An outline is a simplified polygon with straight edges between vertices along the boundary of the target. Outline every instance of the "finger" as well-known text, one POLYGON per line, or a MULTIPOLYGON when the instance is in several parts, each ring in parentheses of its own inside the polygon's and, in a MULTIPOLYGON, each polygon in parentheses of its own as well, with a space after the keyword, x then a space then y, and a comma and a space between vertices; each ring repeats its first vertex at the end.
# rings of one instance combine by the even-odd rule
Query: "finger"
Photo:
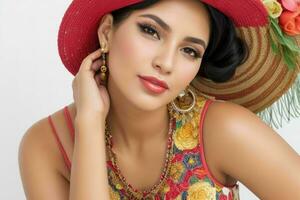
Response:
POLYGON ((98 59, 94 61, 91 66, 91 70, 95 71, 95 72, 99 70, 103 62, 102 59, 98 59))
POLYGON ((98 49, 87 56, 87 58, 91 59, 93 61, 98 58, 99 58, 99 57, 101 54, 101 49, 100 48, 98 49))
POLYGON ((79 71, 83 70, 85 71, 89 71, 91 70, 91 66, 94 60, 100 57, 101 55, 101 49, 99 49, 94 52, 90 54, 83 60, 81 65, 79 71))
POLYGON ((98 87, 101 85, 100 77, 98 73, 97 75, 94 76, 96 77, 94 77, 98 87))

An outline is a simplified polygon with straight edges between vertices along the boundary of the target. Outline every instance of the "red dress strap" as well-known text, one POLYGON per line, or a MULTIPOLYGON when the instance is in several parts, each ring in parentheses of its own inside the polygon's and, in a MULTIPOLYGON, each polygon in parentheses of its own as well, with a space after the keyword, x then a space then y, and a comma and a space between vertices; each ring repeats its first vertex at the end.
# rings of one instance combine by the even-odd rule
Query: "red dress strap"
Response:
POLYGON ((65 164, 69 171, 70 169, 71 171, 71 163, 62 144, 60 140, 55 127, 53 121, 51 117, 51 115, 49 115, 48 118, 49 123, 51 127, 53 133, 56 140, 61 153, 63 157, 64 161, 65 164))
POLYGON ((75 132, 73 123, 71 117, 70 113, 68 109, 68 106, 65 106, 63 110, 64 110, 64 114, 67 124, 69 131, 70 134, 73 142, 74 144, 75 138, 75 132))

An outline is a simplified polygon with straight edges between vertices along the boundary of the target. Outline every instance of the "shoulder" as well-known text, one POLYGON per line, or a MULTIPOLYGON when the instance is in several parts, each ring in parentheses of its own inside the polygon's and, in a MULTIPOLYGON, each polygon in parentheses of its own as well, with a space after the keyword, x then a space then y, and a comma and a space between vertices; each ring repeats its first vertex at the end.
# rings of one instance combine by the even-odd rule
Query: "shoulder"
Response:
POLYGON ((203 126, 203 131, 208 139, 211 143, 211 148, 218 159, 216 159, 216 164, 223 173, 240 181, 261 198, 276 197, 283 197, 283 194, 288 194, 293 191, 296 192, 296 186, 300 188, 300 174, 297 181, 294 175, 299 174, 300 164, 299 155, 271 128, 267 125, 255 114, 249 110, 239 105, 229 102, 213 101, 210 105, 205 117, 205 122, 203 126), (285 187, 281 187, 283 182, 292 182, 293 186, 285 187), (291 174, 281 173, 285 171, 290 171, 291 174), (280 164, 284 159, 285 165, 280 164), (280 188, 277 193, 273 192, 280 188))
MULTIPOLYGON (((62 158, 61 152, 60 152, 54 135, 53 130, 49 122, 48 116, 39 120, 34 123, 27 129, 20 142, 19 147, 19 164, 21 168, 24 163, 30 162, 36 162, 36 166, 41 162, 46 162, 51 168, 59 173, 65 177, 68 177, 68 172, 65 167, 62 158)), ((72 154, 71 153, 71 141, 68 132, 62 109, 60 109, 51 114, 51 118, 56 130, 58 136, 60 140, 68 155, 72 154)))
POLYGON ((212 153, 216 159, 216 164, 221 171, 226 174, 231 174, 228 170, 228 166, 235 162, 237 167, 239 162, 237 154, 242 153, 241 151, 236 151, 240 148, 252 147, 262 136, 266 130, 271 131, 256 115, 249 110, 239 105, 230 102, 224 101, 215 101, 213 100, 208 107, 205 115, 205 119, 203 123, 203 131, 204 137, 208 141, 211 148, 214 153, 212 153))
POLYGON ((241 127, 238 122, 242 123, 245 123, 249 125, 252 123, 256 124, 265 125, 264 122, 262 122, 258 116, 249 110, 237 104, 226 101, 212 100, 207 100, 210 101, 209 109, 207 109, 207 121, 212 122, 214 121, 218 123, 218 125, 223 127, 224 128, 229 129, 227 128, 232 128, 235 130, 240 127, 241 129, 241 127))
MULTIPOLYGON (((43 155, 47 155, 49 159, 50 158, 54 156, 53 151, 49 151, 51 150, 51 141, 51 129, 49 125, 48 126, 48 121, 46 117, 44 118, 39 120, 33 124, 28 128, 23 136, 19 145, 19 156, 25 156, 33 154, 37 155, 38 154, 43 155)), ((31 158, 27 157, 24 159, 29 159, 31 158)))
POLYGON ((281 137, 271 128, 260 119, 256 114, 245 108, 237 104, 225 101, 212 101, 209 106, 206 113, 205 119, 205 123, 203 128, 209 135, 221 143, 216 145, 222 145, 231 151, 230 147, 234 150, 234 145, 243 146, 249 146, 259 141, 257 140, 267 141, 263 138, 273 140, 281 137))

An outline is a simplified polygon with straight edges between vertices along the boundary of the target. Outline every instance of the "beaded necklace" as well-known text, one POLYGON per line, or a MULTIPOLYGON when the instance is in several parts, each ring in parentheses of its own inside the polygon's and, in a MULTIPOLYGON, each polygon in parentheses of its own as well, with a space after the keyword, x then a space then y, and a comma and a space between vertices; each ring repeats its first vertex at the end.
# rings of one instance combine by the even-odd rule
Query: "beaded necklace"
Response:
POLYGON ((108 127, 107 123, 106 121, 105 127, 105 131, 106 145, 108 149, 108 153, 110 160, 111 160, 114 167, 116 169, 118 178, 120 179, 125 188, 126 193, 128 194, 130 199, 135 199, 142 200, 146 199, 151 198, 152 194, 154 196, 158 192, 161 187, 160 187, 165 181, 170 171, 171 165, 171 159, 173 152, 172 143, 172 138, 173 134, 176 129, 176 119, 174 116, 173 112, 171 111, 169 106, 168 105, 169 115, 169 126, 168 137, 167 148, 166 157, 163 170, 159 181, 149 189, 141 191, 134 188, 133 188, 131 184, 127 183, 126 179, 122 174, 120 169, 117 164, 117 159, 116 155, 113 151, 112 149, 113 147, 112 136, 108 127))

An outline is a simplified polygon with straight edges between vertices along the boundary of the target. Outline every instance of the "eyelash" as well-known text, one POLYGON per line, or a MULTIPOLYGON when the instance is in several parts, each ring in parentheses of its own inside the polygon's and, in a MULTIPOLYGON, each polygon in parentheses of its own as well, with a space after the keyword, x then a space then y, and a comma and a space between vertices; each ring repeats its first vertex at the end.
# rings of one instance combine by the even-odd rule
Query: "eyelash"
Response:
MULTIPOLYGON (((139 23, 138 25, 139 27, 142 32, 152 36, 154 36, 154 34, 157 34, 158 39, 160 39, 159 33, 153 25, 149 24, 141 24, 139 23), (148 32, 147 30, 148 28, 148 32)), ((184 48, 187 49, 192 50, 194 54, 194 56, 191 56, 195 59, 202 58, 202 57, 199 52, 191 48, 184 48)), ((189 55, 191 55, 190 53, 189 55)))

